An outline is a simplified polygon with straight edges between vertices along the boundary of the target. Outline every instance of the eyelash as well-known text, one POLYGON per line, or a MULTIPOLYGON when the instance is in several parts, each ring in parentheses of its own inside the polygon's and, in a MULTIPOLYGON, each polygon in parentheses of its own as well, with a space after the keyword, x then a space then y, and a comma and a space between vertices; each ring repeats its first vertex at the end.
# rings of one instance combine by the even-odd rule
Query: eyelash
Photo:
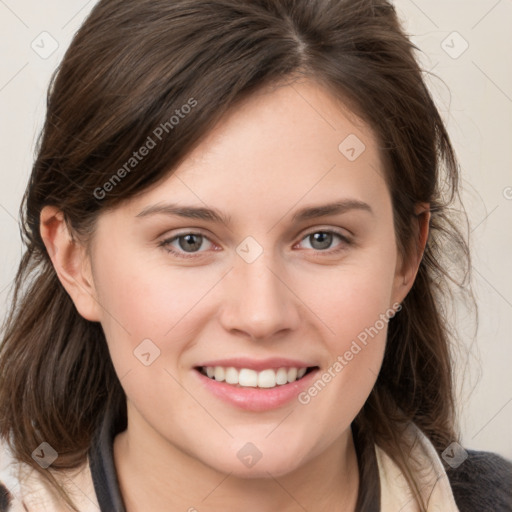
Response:
MULTIPOLYGON (((170 244, 174 241, 187 235, 193 235, 200 236, 212 243, 207 236, 199 232, 194 232, 184 232, 159 242, 158 247, 162 247, 165 251, 183 259, 196 258, 201 257, 201 252, 191 253, 182 252, 170 248, 170 244)), ((338 236, 342 242, 339 247, 333 250, 319 250, 311 249, 316 253, 323 254, 334 255, 346 249, 346 246, 352 244, 351 240, 341 233, 335 230, 325 229, 317 229, 305 234, 300 241, 301 242, 310 236, 317 233, 324 233, 338 236)))

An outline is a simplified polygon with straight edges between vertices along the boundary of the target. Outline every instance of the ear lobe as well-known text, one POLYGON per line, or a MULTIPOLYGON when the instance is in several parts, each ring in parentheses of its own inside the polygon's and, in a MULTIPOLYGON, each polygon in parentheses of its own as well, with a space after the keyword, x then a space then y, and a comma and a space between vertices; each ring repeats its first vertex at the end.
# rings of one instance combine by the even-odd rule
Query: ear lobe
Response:
POLYGON ((90 261, 84 246, 72 238, 62 212, 54 206, 46 206, 41 210, 40 221, 40 233, 57 275, 61 283, 73 301, 77 310, 82 317, 91 321, 99 321, 101 309, 96 297, 96 292, 92 275, 90 261))
POLYGON ((413 285, 423 256, 429 233, 429 226, 431 215, 429 203, 419 203, 415 209, 415 215, 414 222, 417 223, 414 227, 414 242, 408 255, 404 257, 399 257, 395 278, 395 300, 401 303, 411 289, 413 285))

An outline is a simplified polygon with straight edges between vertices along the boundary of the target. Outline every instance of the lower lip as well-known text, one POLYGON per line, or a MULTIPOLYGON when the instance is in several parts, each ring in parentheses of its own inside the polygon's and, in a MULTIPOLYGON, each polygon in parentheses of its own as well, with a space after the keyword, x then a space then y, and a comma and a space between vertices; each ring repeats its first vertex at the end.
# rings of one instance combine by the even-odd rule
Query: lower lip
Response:
POLYGON ((276 409, 285 405, 295 399, 304 389, 308 387, 319 370, 315 369, 299 380, 283 385, 279 385, 273 388, 239 387, 212 379, 204 375, 198 370, 193 371, 199 378, 203 386, 216 396, 222 400, 241 409, 258 412, 276 409))

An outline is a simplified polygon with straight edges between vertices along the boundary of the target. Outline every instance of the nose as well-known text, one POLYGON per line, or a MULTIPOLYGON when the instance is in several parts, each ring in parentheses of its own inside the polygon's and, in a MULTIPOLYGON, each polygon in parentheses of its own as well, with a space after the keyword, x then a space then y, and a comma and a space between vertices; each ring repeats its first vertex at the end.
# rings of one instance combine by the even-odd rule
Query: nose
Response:
POLYGON ((221 323, 227 331, 238 334, 242 333, 251 340, 266 340, 281 336, 287 331, 292 331, 297 328, 300 320, 300 301, 286 281, 282 267, 276 266, 264 252, 260 257, 250 264, 240 258, 226 278, 225 297, 223 301, 221 316, 221 323))

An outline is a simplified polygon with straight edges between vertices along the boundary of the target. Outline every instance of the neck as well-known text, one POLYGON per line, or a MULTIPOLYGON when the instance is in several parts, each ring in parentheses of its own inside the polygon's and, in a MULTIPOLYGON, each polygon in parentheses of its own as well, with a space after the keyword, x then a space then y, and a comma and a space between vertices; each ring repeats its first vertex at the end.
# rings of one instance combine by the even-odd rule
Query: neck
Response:
POLYGON ((163 511, 212 512, 220 510, 227 512, 243 510, 247 512, 320 512, 337 510, 349 512, 355 511, 359 484, 359 475, 357 458, 350 428, 326 450, 296 469, 284 475, 274 476, 269 473, 267 478, 243 478, 220 472, 179 449, 157 434, 146 429, 150 426, 143 423, 130 422, 130 411, 128 417, 128 428, 115 437, 113 448, 114 461, 120 489, 127 512, 138 512, 142 510, 163 511))

